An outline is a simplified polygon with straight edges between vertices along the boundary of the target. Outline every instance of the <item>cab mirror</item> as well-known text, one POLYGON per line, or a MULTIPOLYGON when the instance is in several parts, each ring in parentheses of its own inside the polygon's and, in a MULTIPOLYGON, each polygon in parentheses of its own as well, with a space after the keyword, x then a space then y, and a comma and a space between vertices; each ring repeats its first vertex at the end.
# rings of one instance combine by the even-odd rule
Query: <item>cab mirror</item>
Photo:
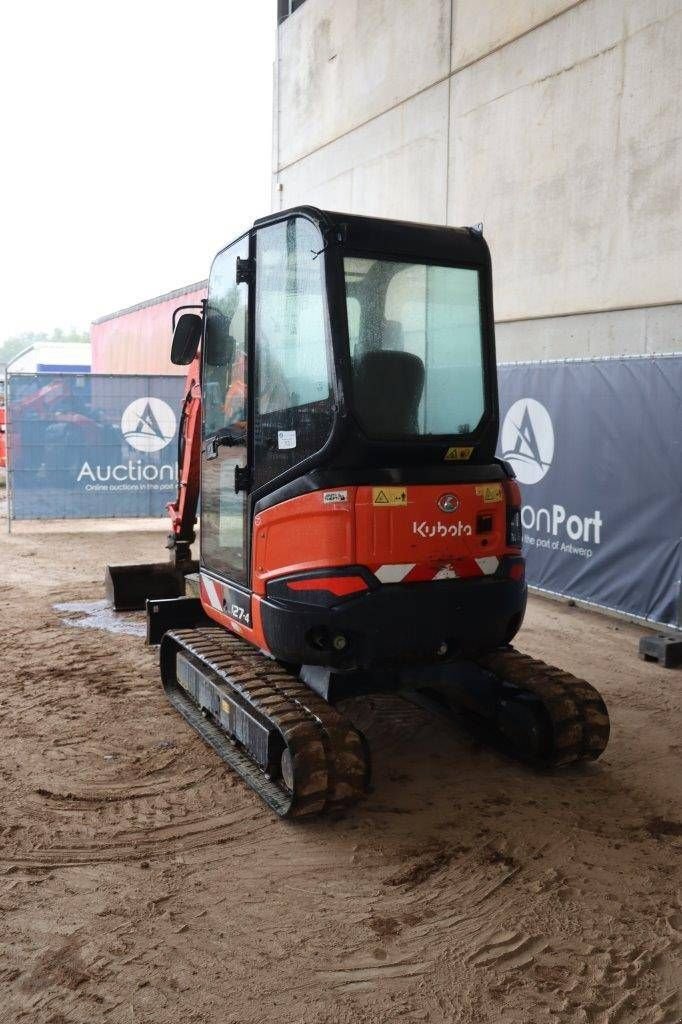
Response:
POLYGON ((173 334, 171 350, 171 362, 175 365, 189 365, 196 355, 201 338, 203 322, 200 315, 192 313, 182 313, 177 322, 173 334))

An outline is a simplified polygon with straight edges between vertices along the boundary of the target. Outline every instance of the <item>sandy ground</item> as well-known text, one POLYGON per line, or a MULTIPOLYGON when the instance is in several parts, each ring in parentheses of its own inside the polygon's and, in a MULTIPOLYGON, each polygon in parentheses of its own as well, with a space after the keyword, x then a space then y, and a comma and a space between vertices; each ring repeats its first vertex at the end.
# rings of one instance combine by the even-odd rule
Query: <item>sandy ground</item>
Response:
POLYGON ((534 599, 518 647, 591 679, 607 698, 613 721, 612 744, 599 764, 555 774, 537 774, 477 745, 467 734, 395 700, 358 701, 350 711, 370 740, 375 763, 374 789, 365 802, 340 820, 300 824, 279 823, 167 706, 157 682, 154 654, 139 637, 65 625, 54 604, 100 598, 104 562, 158 559, 163 532, 94 532, 80 537, 45 526, 1 539, 3 649, 0 702, 0 1021, 39 1024, 216 1024, 428 1021, 434 1024, 564 1024, 670 1024, 681 1019, 682 877, 681 673, 642 663, 635 656, 639 629, 556 604, 534 599))

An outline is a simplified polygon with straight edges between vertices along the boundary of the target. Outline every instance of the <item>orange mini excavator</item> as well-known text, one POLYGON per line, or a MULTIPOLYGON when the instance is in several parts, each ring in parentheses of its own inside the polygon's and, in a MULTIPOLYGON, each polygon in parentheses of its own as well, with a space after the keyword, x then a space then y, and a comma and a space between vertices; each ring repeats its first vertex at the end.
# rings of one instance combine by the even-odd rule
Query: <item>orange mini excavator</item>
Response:
POLYGON ((496 457, 498 414, 490 255, 480 231, 381 220, 300 207, 268 216, 216 256, 201 312, 175 311, 171 360, 189 367, 180 436, 178 498, 172 505, 169 564, 108 567, 108 590, 117 609, 147 606, 149 643, 159 644, 162 684, 176 709, 279 815, 301 816, 348 804, 362 795, 369 777, 368 745, 336 705, 346 697, 376 691, 401 693, 464 717, 498 745, 539 765, 556 766, 599 757, 609 738, 606 705, 591 685, 515 651, 510 645, 522 622, 526 602, 519 489, 510 466, 496 457), (199 495, 201 499, 200 562, 190 559, 199 495))

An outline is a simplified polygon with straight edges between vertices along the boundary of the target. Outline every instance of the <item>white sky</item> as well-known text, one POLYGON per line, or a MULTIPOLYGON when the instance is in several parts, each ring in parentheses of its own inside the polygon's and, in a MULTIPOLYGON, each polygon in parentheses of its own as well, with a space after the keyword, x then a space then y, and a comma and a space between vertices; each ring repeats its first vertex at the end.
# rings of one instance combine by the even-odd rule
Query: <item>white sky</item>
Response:
POLYGON ((2 4, 0 30, 0 341, 21 331, 86 328, 92 319, 207 276, 213 254, 270 209, 272 73, 276 26, 276 0, 115 0, 21 0, 2 4))

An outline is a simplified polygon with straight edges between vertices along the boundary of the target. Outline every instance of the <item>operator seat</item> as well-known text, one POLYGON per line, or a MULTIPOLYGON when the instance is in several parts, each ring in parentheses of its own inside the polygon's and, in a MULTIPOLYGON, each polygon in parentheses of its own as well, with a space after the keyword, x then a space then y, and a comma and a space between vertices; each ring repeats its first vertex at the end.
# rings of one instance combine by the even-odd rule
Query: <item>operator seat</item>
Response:
POLYGON ((404 436, 418 433, 418 411, 423 391, 425 371, 423 362, 419 356, 404 351, 386 350, 372 350, 361 355, 355 367, 354 378, 354 395, 356 412, 363 428, 372 437, 404 436))

